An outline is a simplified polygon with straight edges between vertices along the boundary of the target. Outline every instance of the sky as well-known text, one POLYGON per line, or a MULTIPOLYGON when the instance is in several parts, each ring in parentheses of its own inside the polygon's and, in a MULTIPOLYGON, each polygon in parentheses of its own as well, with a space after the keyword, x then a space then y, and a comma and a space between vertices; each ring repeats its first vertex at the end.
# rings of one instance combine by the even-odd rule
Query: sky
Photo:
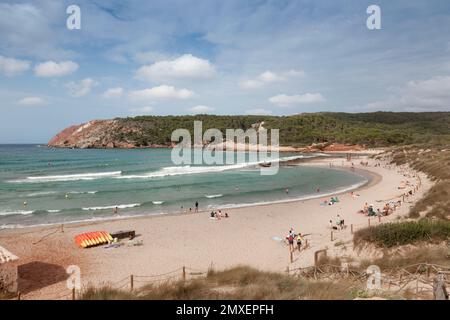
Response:
POLYGON ((446 0, 421 1, 413 0, 380 1, 316 0, 152 0, 148 1, 96 0, 78 0, 64 1, 38 0, 34 1, 0 1, 0 143, 45 143, 56 133, 68 126, 92 120, 141 115, 224 114, 257 114, 288 115, 306 112, 332 111, 349 112, 394 111, 450 111, 450 2, 446 0), (80 29, 67 29, 67 9, 72 4, 80 7, 80 29), (371 30, 367 26, 369 5, 379 5, 382 28, 371 30))

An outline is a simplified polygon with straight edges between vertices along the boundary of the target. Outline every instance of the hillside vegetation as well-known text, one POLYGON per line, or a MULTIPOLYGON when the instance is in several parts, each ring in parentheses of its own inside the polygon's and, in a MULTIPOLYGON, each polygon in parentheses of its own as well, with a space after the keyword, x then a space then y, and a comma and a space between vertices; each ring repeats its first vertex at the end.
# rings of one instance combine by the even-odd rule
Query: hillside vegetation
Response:
POLYGON ((436 145, 441 145, 450 141, 450 112, 410 113, 377 112, 372 113, 324 113, 303 114, 288 116, 228 116, 206 115, 184 116, 140 116, 132 118, 117 118, 124 129, 116 132, 115 139, 129 142, 136 145, 147 146, 156 144, 169 145, 172 131, 179 128, 185 128, 193 132, 193 120, 203 120, 203 130, 210 128, 216 128, 224 132, 228 128, 246 130, 256 123, 265 122, 264 127, 269 129, 276 128, 280 130, 280 145, 304 146, 316 143, 330 143, 334 142, 365 145, 370 147, 415 144, 425 143, 436 145))

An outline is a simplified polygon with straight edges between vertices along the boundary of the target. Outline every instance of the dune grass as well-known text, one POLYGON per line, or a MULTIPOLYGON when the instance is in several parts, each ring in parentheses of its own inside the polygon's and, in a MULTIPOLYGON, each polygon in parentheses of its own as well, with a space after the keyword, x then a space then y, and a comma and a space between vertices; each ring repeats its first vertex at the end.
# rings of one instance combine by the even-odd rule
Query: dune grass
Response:
POLYGON ((442 220, 421 219, 417 221, 410 221, 390 223, 383 224, 359 230, 355 232, 353 240, 356 247, 360 246, 367 242, 372 243, 380 247, 386 247, 388 248, 400 245, 413 244, 422 241, 441 241, 450 239, 450 221, 442 220))
POLYGON ((114 289, 107 287, 86 289, 82 294, 81 299, 93 300, 128 299, 152 300, 159 299, 180 299, 195 300, 199 299, 214 300, 226 300, 230 299, 245 300, 254 299, 258 300, 273 299, 291 300, 302 299, 318 299, 322 300, 331 299, 353 299, 356 292, 360 292, 362 288, 360 285, 342 280, 338 282, 322 281, 309 281, 280 273, 264 272, 245 266, 239 266, 222 271, 210 271, 205 278, 201 278, 184 281, 169 282, 156 285, 147 285, 132 292, 114 289))
POLYGON ((427 217, 435 217, 450 220, 450 148, 448 140, 446 145, 443 143, 440 147, 436 147, 429 149, 425 147, 413 146, 398 148, 392 151, 392 159, 395 164, 400 165, 408 163, 414 169, 425 173, 436 182, 425 196, 418 201, 410 211, 410 217, 415 218, 419 217, 423 211, 427 217))

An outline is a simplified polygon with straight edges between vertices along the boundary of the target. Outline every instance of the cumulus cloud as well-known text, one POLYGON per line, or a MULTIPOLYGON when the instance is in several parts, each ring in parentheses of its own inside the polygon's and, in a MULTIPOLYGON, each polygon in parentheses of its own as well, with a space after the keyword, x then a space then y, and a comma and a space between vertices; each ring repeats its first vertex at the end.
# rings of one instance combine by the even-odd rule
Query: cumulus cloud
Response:
POLYGON ((154 108, 150 106, 145 106, 143 107, 142 107, 130 109, 131 113, 135 115, 150 114, 153 112, 154 108))
POLYGON ((74 62, 69 60, 70 61, 63 61, 61 62, 49 61, 41 63, 35 66, 34 71, 36 76, 41 77, 59 77, 64 76, 70 74, 74 72, 79 68, 78 64, 74 62))
POLYGON ((30 68, 31 63, 30 61, 14 59, 15 58, 8 58, 1 55, 0 56, 0 73, 1 73, 7 76, 14 76, 22 73, 26 71, 30 68))
POLYGON ((297 95, 290 95, 282 94, 271 97, 269 101, 274 104, 281 107, 288 107, 293 105, 304 104, 310 104, 324 102, 325 98, 319 93, 306 93, 301 95, 295 94, 297 95))
POLYGON ((162 85, 156 87, 139 90, 134 90, 129 93, 129 97, 133 100, 149 100, 174 99, 180 99, 178 100, 188 99, 194 96, 194 92, 187 89, 176 89, 175 87, 166 85, 162 85))
POLYGON ((150 65, 143 66, 137 70, 135 77, 138 79, 145 80, 158 81, 170 79, 203 79, 212 77, 215 73, 215 67, 207 60, 196 57, 190 54, 185 54, 173 60, 165 60, 156 62, 150 65))
POLYGON ((116 98, 120 98, 123 94, 124 91, 122 87, 116 87, 114 88, 110 88, 105 91, 102 95, 103 98, 107 99, 116 98))
POLYGON ((277 73, 270 71, 266 71, 262 73, 254 79, 245 80, 240 82, 239 86, 244 89, 255 89, 260 88, 268 84, 278 82, 286 81, 290 78, 295 77, 300 77, 305 75, 305 72, 301 70, 296 70, 292 69, 285 72, 277 73))
POLYGON ((426 80, 410 81, 400 88, 392 89, 393 93, 391 96, 386 99, 366 104, 363 109, 370 110, 381 110, 404 111, 417 111, 442 110, 446 111, 450 110, 450 76, 436 76, 426 80))
POLYGON ((43 98, 34 96, 29 96, 31 97, 25 97, 18 101, 19 106, 20 105, 27 106, 33 106, 45 104, 46 102, 43 98))
POLYGON ((92 89, 94 87, 99 83, 90 78, 86 78, 78 82, 71 82, 66 85, 70 95, 74 97, 81 97, 87 95, 92 89))
POLYGON ((206 113, 210 113, 211 112, 215 109, 209 106, 202 105, 198 105, 193 107, 192 107, 188 109, 191 113, 200 114, 206 113))
POLYGON ((260 108, 256 108, 252 109, 247 109, 245 113, 249 115, 268 115, 272 114, 272 111, 260 108))

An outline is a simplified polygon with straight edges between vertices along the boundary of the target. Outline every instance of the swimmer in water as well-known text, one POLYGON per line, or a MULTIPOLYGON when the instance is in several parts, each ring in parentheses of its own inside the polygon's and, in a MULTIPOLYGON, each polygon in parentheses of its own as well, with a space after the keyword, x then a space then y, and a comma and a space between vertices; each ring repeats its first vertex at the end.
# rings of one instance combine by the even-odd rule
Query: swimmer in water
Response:
POLYGON ((24 201, 23 204, 23 206, 27 206, 27 201, 24 201))

